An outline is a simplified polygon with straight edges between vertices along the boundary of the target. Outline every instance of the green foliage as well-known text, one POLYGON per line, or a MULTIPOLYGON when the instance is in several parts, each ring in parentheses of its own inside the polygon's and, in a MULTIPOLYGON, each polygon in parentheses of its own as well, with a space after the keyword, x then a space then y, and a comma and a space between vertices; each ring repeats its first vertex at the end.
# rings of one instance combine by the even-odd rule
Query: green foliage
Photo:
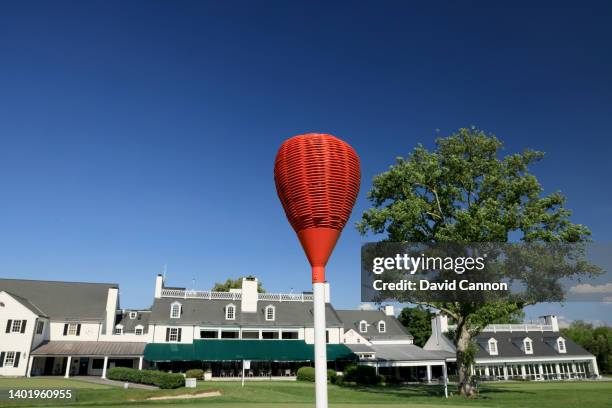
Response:
POLYGON ((371 366, 351 364, 345 368, 343 378, 344 382, 352 382, 356 383, 360 385, 377 385, 382 381, 382 377, 376 374, 376 369, 371 366))
MULTIPOLYGON (((364 212, 356 227, 363 235, 370 233, 386 235, 386 242, 452 242, 461 243, 484 242, 508 242, 510 237, 527 242, 552 242, 573 243, 587 240, 591 231, 585 226, 570 222, 571 211, 564 207, 566 199, 560 192, 544 194, 544 190, 535 176, 529 172, 529 167, 543 158, 543 153, 527 149, 523 152, 501 157, 502 141, 475 128, 463 128, 451 136, 436 139, 436 147, 432 152, 419 144, 407 158, 400 158, 386 171, 374 177, 372 188, 367 195, 373 206, 364 212)), ((471 339, 488 324, 518 317, 526 303, 502 301, 488 303, 466 302, 423 302, 440 310, 457 322, 456 341, 458 351, 458 366, 471 364, 473 355, 469 350, 471 339)), ((469 370, 460 370, 460 376, 469 376, 469 370)), ((461 380, 460 391, 469 391, 461 380)))
POLYGON ((591 353, 596 356, 597 361, 600 373, 612 373, 612 327, 604 326, 594 328, 592 324, 580 321, 573 321, 568 328, 561 329, 562 334, 566 336, 584 348, 591 353))
POLYGON ((337 373, 336 371, 332 369, 328 369, 327 372, 327 379, 329 383, 336 384, 337 380, 337 373))
POLYGON ((429 310, 420 305, 414 308, 410 307, 404 308, 399 315, 398 319, 403 326, 407 328, 414 338, 414 344, 421 347, 425 344, 431 334, 431 318, 433 317, 433 313, 429 310))
POLYGON ((144 384, 153 385, 157 386, 162 389, 171 389, 181 387, 185 385, 185 379, 182 374, 167 373, 159 371, 149 370, 139 370, 121 367, 115 367, 107 370, 107 378, 112 380, 121 381, 144 384))
POLYGON ((194 378, 200 380, 204 379, 203 378, 204 371, 201 369, 191 369, 186 371, 186 378, 194 378))
MULTIPOLYGON (((302 366, 297 371, 297 380, 300 381, 315 382, 315 368, 308 366, 302 366)), ((337 380, 337 374, 335 370, 329 369, 327 371, 327 381, 333 384, 336 384, 337 380)))
MULTIPOLYGON (((242 281, 243 277, 239 277, 235 279, 228 278, 224 283, 216 282, 213 287, 212 291, 224 292, 228 292, 232 289, 240 289, 242 286, 242 281)), ((265 293, 265 289, 263 287, 261 282, 258 282, 258 289, 257 289, 259 293, 265 293)), ((250 279, 255 279, 255 276, 250 275, 243 278, 250 279)))
POLYGON ((315 371, 314 367, 306 366, 302 366, 304 367, 300 367, 297 371, 297 380, 299 381, 303 381, 314 382, 315 380, 315 371))

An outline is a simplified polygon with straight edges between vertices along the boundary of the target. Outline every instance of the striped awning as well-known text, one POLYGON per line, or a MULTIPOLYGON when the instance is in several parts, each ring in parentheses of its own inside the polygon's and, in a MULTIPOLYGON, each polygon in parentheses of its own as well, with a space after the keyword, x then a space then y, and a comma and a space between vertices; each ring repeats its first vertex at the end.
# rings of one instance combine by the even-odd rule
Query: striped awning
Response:
POLYGON ((85 341, 50 341, 40 345, 30 353, 33 356, 141 356, 144 354, 146 343, 142 342, 107 342, 85 341))

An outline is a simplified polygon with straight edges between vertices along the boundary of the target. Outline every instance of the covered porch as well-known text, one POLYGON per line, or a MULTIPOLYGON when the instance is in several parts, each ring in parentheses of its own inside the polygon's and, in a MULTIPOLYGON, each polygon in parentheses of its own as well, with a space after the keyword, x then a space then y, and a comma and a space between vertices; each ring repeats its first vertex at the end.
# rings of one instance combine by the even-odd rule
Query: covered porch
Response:
MULTIPOLYGON (((314 358, 314 346, 301 340, 228 340, 196 340, 191 344, 177 344, 159 343, 147 344, 144 355, 145 360, 154 363, 157 368, 164 371, 181 372, 194 368, 199 368, 210 372, 213 378, 219 378, 228 380, 242 378, 244 362, 244 378, 255 380, 260 379, 294 379, 297 371, 302 366, 311 365, 314 358)), ((341 344, 327 344, 328 367, 339 371, 347 364, 355 360, 356 356, 345 346, 341 344)))
POLYGON ((77 375, 99 376, 106 379, 107 368, 124 367, 143 369, 144 363, 143 355, 146 343, 112 342, 97 342, 87 341, 83 342, 73 341, 51 341, 42 344, 30 353, 26 375, 29 377, 43 375, 62 375, 66 378, 77 375))

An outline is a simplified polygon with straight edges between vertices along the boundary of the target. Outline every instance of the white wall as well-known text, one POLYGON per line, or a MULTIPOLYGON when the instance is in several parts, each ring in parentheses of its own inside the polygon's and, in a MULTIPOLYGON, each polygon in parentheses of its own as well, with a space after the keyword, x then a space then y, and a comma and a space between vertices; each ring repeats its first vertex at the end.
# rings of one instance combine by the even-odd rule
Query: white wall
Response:
POLYGON ((78 322, 67 322, 51 321, 50 336, 50 341, 97 341, 99 338, 102 324, 98 322, 80 322, 81 325, 80 336, 72 335, 63 336, 64 324, 67 323, 80 323, 78 322))
POLYGON ((20 352, 20 358, 17 367, 0 367, 0 375, 7 376, 24 376, 26 372, 29 356, 30 347, 32 343, 33 335, 37 316, 31 311, 16 300, 6 292, 0 291, 0 302, 5 305, 0 307, 0 352, 20 352), (27 320, 25 333, 6 333, 7 320, 27 320))

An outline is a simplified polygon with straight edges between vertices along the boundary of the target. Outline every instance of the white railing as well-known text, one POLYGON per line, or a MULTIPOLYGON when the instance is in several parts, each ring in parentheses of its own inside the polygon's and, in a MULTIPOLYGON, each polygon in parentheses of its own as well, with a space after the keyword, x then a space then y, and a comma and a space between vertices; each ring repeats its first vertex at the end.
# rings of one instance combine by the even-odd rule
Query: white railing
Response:
POLYGON ((307 294, 301 293, 297 294, 267 293, 258 293, 258 300, 267 301, 277 301, 281 302, 286 301, 292 302, 299 301, 297 302, 313 301, 313 294, 307 294))
POLYGON ((486 327, 482 332, 515 332, 522 331, 526 332, 533 331, 541 331, 539 332, 548 331, 553 331, 553 325, 537 324, 491 324, 486 327))
MULTIPOLYGON (((190 299, 232 300, 242 300, 242 293, 238 292, 199 291, 178 289, 167 289, 163 288, 161 293, 162 297, 190 299)), ((302 302, 313 301, 313 295, 300 293, 296 294, 270 293, 258 293, 258 300, 265 301, 292 302, 302 302)))
POLYGON ((202 299, 225 300, 241 300, 242 296, 241 292, 225 292, 203 291, 186 290, 178 289, 162 289, 162 297, 182 298, 187 299, 202 299))

